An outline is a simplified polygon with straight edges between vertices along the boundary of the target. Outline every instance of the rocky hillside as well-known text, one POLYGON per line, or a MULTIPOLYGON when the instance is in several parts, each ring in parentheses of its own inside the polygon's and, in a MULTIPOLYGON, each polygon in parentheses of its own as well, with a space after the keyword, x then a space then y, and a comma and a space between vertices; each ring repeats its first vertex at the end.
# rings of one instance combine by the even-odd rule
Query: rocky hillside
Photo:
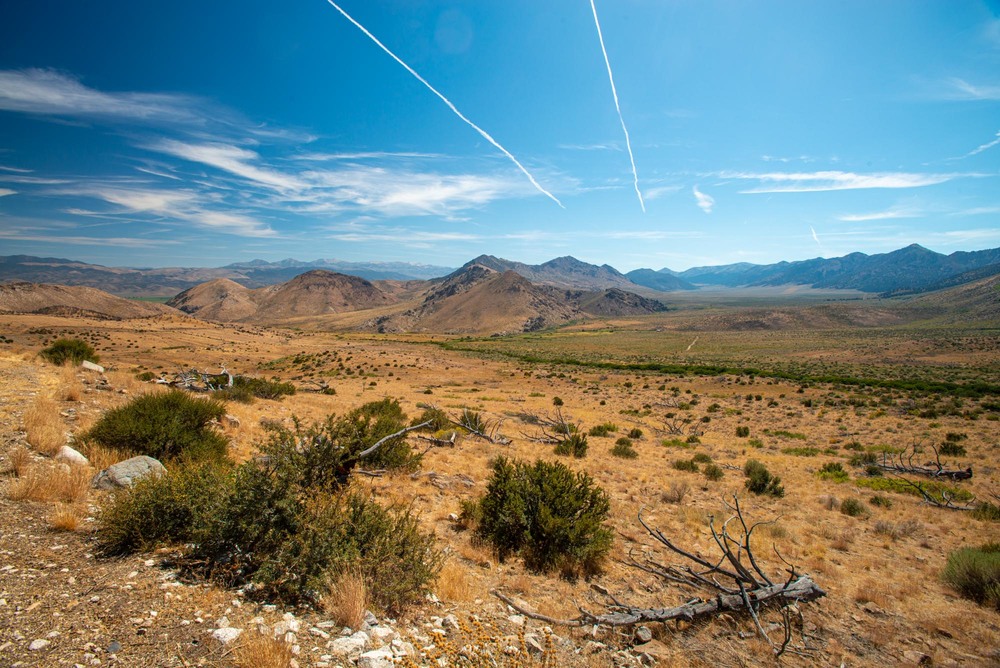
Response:
POLYGON ((0 312, 40 314, 67 316, 83 316, 101 319, 120 320, 152 317, 175 311, 171 308, 159 304, 129 300, 115 296, 94 288, 23 282, 0 283, 0 312))
POLYGON ((384 306, 393 302, 393 298, 365 279, 323 270, 311 270, 281 284, 255 289, 249 289, 233 281, 224 279, 214 280, 184 291, 168 302, 169 305, 202 319, 223 322, 275 322, 289 318, 355 311, 384 306))
POLYGON ((482 255, 468 262, 452 276, 478 265, 499 272, 513 271, 535 284, 582 290, 599 290, 612 288, 633 289, 637 286, 625 276, 607 264, 599 266, 586 263, 569 256, 559 257, 539 265, 529 265, 487 255, 482 255))

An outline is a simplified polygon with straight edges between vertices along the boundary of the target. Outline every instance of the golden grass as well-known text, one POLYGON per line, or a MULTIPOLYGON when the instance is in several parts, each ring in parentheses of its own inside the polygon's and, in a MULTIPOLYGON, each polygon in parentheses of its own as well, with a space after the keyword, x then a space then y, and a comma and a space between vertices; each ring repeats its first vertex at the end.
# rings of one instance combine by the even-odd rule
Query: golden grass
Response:
POLYGON ((32 463, 32 457, 30 452, 27 448, 21 447, 15 447, 10 450, 8 454, 9 462, 9 469, 16 477, 22 477, 26 472, 32 463))
POLYGON ((23 424, 28 443, 39 452, 50 456, 55 454, 62 445, 66 442, 64 425, 59 414, 59 408, 55 401, 49 396, 39 395, 24 413, 23 418, 23 424))
POLYGON ((42 463, 29 468, 24 475, 12 482, 8 489, 8 496, 15 500, 26 500, 46 502, 59 501, 70 503, 82 501, 88 493, 94 471, 89 467, 63 464, 54 465, 42 463))
POLYGON ((231 654, 234 664, 240 668, 286 668, 291 665, 293 657, 291 646, 281 638, 275 638, 255 632, 245 634, 231 654))
POLYGON ((114 448, 107 447, 102 445, 90 442, 85 442, 81 447, 81 453, 85 455, 94 469, 101 471, 112 465, 128 459, 134 456, 133 453, 114 448))
POLYGON ((83 393, 83 385, 77 372, 76 367, 67 365, 62 368, 58 379, 59 385, 59 390, 58 395, 62 401, 70 401, 75 402, 80 400, 83 393))
POLYGON ((438 577, 436 588, 436 593, 441 600, 452 602, 467 602, 475 599, 472 583, 468 573, 468 567, 452 557, 443 565, 438 577))
POLYGON ((369 597, 368 586, 360 572, 346 571, 338 576, 330 585, 321 602, 323 609, 333 617, 338 623, 353 629, 359 628, 364 619, 369 603, 369 597))
POLYGON ((51 528, 57 531, 64 531, 71 532, 76 531, 79 527, 81 519, 79 510, 75 506, 59 504, 48 517, 48 521, 51 528))

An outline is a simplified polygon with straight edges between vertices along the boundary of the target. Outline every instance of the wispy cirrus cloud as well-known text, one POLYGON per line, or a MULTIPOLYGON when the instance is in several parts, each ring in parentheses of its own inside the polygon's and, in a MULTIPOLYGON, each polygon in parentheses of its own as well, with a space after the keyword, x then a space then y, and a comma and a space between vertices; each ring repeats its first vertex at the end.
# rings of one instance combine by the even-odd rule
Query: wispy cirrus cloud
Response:
POLYGON ((379 151, 368 151, 366 152, 333 152, 325 153, 319 152, 309 153, 293 156, 296 160, 320 162, 335 161, 367 160, 402 159, 434 159, 448 157, 443 154, 424 152, 401 152, 379 151))
POLYGON ((187 160, 204 164, 233 174, 255 183, 282 191, 290 192, 303 190, 308 187, 305 182, 293 175, 253 164, 261 160, 258 153, 234 145, 219 143, 196 144, 174 140, 164 140, 149 146, 150 149, 158 151, 187 160))
POLYGON ((156 93, 120 92, 103 92, 86 86, 72 76, 51 69, 0 70, 0 110, 43 115, 79 117, 104 117, 122 120, 182 123, 200 122, 205 117, 197 109, 206 107, 206 101, 188 95, 156 93))
POLYGON ((981 145, 964 156, 965 157, 970 157, 978 154, 988 150, 1000 144, 1000 130, 995 135, 995 139, 981 145))
POLYGON ((1000 85, 994 84, 973 84, 961 78, 955 77, 948 79, 945 83, 945 90, 942 92, 947 99, 976 101, 974 100, 989 100, 993 101, 1000 100, 1000 85))
POLYGON ((10 195, 17 194, 17 191, 10 189, 4 188, 0 188, 0 197, 8 196, 10 195))
POLYGON ((698 207, 707 214, 711 213, 715 204, 715 201, 713 197, 700 191, 697 185, 692 189, 698 207))
POLYGON ((848 222, 861 222, 877 220, 916 218, 924 216, 926 212, 914 207, 907 207, 897 206, 880 211, 856 214, 845 214, 837 216, 837 220, 848 222))
POLYGON ((760 185, 739 191, 743 194, 783 193, 804 192, 817 192, 862 189, 898 189, 924 187, 943 183, 962 177, 977 176, 973 174, 954 174, 907 173, 903 172, 862 174, 841 171, 793 172, 774 172, 760 173, 725 171, 717 174, 721 178, 736 180, 757 181, 760 185))

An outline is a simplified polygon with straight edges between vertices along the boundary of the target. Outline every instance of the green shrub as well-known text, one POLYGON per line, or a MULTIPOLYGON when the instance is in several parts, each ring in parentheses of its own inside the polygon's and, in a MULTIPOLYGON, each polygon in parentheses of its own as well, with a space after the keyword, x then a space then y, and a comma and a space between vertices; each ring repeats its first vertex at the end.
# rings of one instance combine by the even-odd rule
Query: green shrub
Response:
POLYGON ((585 457, 588 447, 587 436, 579 433, 572 433, 554 447, 555 454, 567 456, 570 455, 576 458, 581 458, 585 457))
POLYGON ((965 433, 947 432, 945 438, 947 442, 957 443, 968 439, 968 435, 965 433))
POLYGON ((227 439, 213 428, 209 422, 221 419, 225 414, 225 405, 217 400, 196 397, 179 389, 168 392, 142 395, 120 407, 109 410, 82 438, 104 446, 140 455, 147 455, 162 461, 177 459, 222 459, 226 457, 227 439))
POLYGON ((564 405, 564 401, 559 397, 555 396, 552 401, 553 406, 560 407, 564 405))
POLYGON ((448 430, 453 427, 452 422, 444 410, 423 404, 417 404, 424 409, 421 415, 413 419, 411 426, 413 426, 427 422, 431 423, 425 430, 435 432, 448 430))
POLYGON ((846 482, 849 478, 848 472, 844 470, 843 465, 839 462, 829 462, 823 465, 820 470, 816 472, 816 476, 821 479, 828 480, 832 480, 839 483, 846 482))
POLYGON ((736 436, 740 438, 745 438, 749 437, 750 430, 748 426, 738 426, 736 429, 736 436))
POLYGON ((892 507, 892 501, 887 497, 877 494, 868 501, 871 505, 888 509, 892 507))
POLYGON ((153 372, 149 371, 145 371, 140 373, 136 374, 136 379, 143 382, 148 382, 153 380, 157 376, 153 372))
POLYGON ((763 447, 763 443, 760 439, 754 438, 753 438, 748 441, 748 444, 752 447, 757 448, 761 448, 763 447))
POLYGON ((958 591, 963 597, 971 599, 981 605, 985 605, 1000 611, 1000 543, 989 543, 976 548, 970 547, 958 549, 950 553, 942 577, 944 581, 958 591))
POLYGON ((847 498, 841 503, 840 512, 851 517, 856 517, 868 515, 868 511, 862 502, 855 498, 847 498))
POLYGON ((663 439, 660 444, 665 447, 673 447, 685 449, 692 447, 684 441, 680 439, 675 438, 673 439, 663 439))
POLYGON ((615 446, 612 448, 611 453, 614 456, 627 459, 633 459, 638 457, 638 452, 634 449, 632 440, 626 437, 621 437, 616 442, 615 446))
POLYGON ((795 456, 814 456, 820 453, 820 449, 813 447, 790 447, 782 449, 783 453, 795 456))
POLYGON ((604 423, 590 428, 588 435, 592 437, 605 437, 610 435, 610 434, 618 431, 618 426, 612 423, 604 423))
POLYGON ((693 435, 689 435, 686 439, 686 443, 689 444, 698 444, 701 442, 699 437, 697 435, 691 434, 693 435))
POLYGON ((724 477, 724 470, 716 464, 712 463, 708 463, 704 468, 702 472, 707 479, 713 481, 718 481, 724 477))
POLYGON ((234 468, 205 466, 181 468, 158 479, 140 482, 135 487, 110 495, 100 514, 98 541, 106 554, 126 553, 164 543, 185 543, 179 560, 188 573, 201 575, 226 585, 242 587, 252 596, 290 603, 316 603, 330 580, 347 571, 360 571, 369 585, 374 603, 390 610, 421 596, 441 565, 441 556, 432 533, 422 533, 410 507, 382 507, 366 495, 344 491, 346 476, 356 462, 356 454, 386 414, 395 414, 391 401, 377 409, 367 405, 342 418, 308 428, 271 427, 268 441, 262 445, 263 456, 234 468))
POLYGON ((951 456, 966 456, 967 454, 966 448, 962 445, 957 443, 948 441, 949 442, 942 443, 938 450, 940 455, 951 456))
POLYGON ((627 434, 628 438, 635 440, 640 440, 643 436, 643 431, 638 428, 633 428, 627 434))
POLYGON ((693 460, 675 460, 672 465, 675 470, 697 473, 699 470, 698 463, 693 460))
POLYGON ((868 464, 864 470, 866 475, 870 477, 881 477, 884 475, 883 470, 879 465, 875 464, 868 464))
POLYGON ((62 338, 55 341, 39 353, 46 360, 57 365, 62 365, 68 362, 78 365, 85 360, 96 363, 100 358, 92 346, 82 340, 62 338))
POLYGON ((708 463, 712 462, 712 457, 706 453, 697 453, 692 457, 692 461, 699 463, 708 463))
POLYGON ((558 569, 567 577, 598 573, 612 542, 612 533, 605 523, 608 518, 610 507, 608 496, 586 473, 575 473, 563 464, 538 461, 532 466, 522 461, 498 457, 492 464, 492 471, 485 494, 479 501, 481 516, 477 535, 491 545, 500 560, 519 553, 530 570, 546 572, 558 569))
POLYGON ((776 497, 784 497, 784 489, 780 482, 780 477, 774 476, 770 473, 764 464, 754 459, 750 459, 744 465, 743 472, 746 478, 745 485, 749 492, 760 495, 770 495, 776 497))
MULTIPOLYGON (((291 382, 282 382, 260 378, 237 375, 233 377, 233 385, 220 390, 216 394, 219 398, 249 403, 255 398, 278 400, 287 395, 295 395, 296 389, 291 382)), ((226 378, 219 378, 218 381, 223 383, 229 380, 226 378)))
POLYGON ((877 464, 879 460, 878 456, 872 452, 863 452, 851 456, 849 460, 850 465, 855 466, 865 466, 877 464))
POLYGON ((886 491, 917 496, 922 496, 920 489, 936 500, 943 503, 946 501, 945 496, 957 502, 967 502, 972 500, 973 495, 967 490, 951 486, 935 481, 928 481, 910 482, 904 479, 896 478, 873 477, 856 479, 856 485, 878 491, 886 491))
POLYGON ((998 506, 989 502, 980 502, 971 513, 972 517, 978 520, 985 521, 1000 522, 1000 506, 998 506))

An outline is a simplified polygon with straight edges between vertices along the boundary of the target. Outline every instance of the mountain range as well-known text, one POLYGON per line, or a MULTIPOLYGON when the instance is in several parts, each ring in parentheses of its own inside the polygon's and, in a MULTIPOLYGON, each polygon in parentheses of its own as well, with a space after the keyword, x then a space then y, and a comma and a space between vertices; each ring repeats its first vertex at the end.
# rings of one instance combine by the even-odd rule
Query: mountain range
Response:
MULTIPOLYGON (((307 262, 289 259, 278 262, 258 260, 215 268, 162 268, 146 269, 102 266, 67 259, 26 256, 0 256, 0 281, 24 281, 95 287, 120 296, 172 296, 213 279, 225 279, 251 290, 279 284, 314 270, 326 270, 371 281, 405 282, 444 281, 456 273, 477 265, 499 273, 514 272, 532 283, 557 288, 588 291, 614 289, 632 292, 696 290, 703 287, 726 288, 796 285, 820 289, 846 289, 889 296, 918 293, 945 288, 1000 274, 1000 248, 943 255, 915 244, 885 254, 852 253, 838 258, 823 258, 763 265, 746 263, 691 268, 684 271, 639 269, 623 274, 609 265, 593 265, 566 255, 535 266, 482 254, 456 270, 445 267, 400 263, 355 263, 323 259, 307 262)), ((395 285, 388 292, 406 291, 406 286, 395 285)))

